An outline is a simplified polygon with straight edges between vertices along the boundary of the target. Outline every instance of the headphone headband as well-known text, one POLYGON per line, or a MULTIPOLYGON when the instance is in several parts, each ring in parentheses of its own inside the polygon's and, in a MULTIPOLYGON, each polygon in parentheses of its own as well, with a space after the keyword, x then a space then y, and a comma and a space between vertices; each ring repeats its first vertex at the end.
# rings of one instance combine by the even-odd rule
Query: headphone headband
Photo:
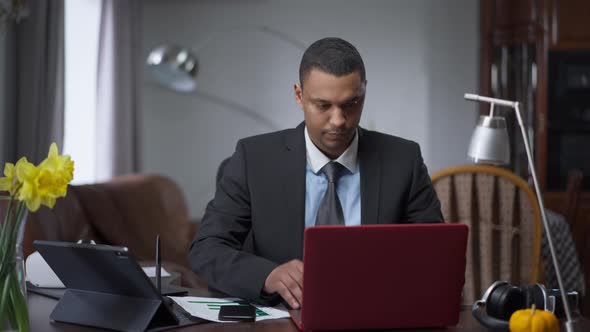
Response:
POLYGON ((486 303, 493 290, 502 285, 509 285, 509 283, 505 281, 495 281, 484 293, 484 294, 481 300, 484 304, 486 303))
POLYGON ((495 281, 483 294, 482 299, 476 301, 472 307, 472 315, 484 326, 493 329, 509 330, 509 318, 513 311, 524 308, 533 303, 540 309, 546 309, 547 303, 547 292, 544 286, 540 284, 536 284, 522 288, 516 287, 505 281, 495 281), (482 308, 485 306, 485 314, 482 308))
POLYGON ((486 304, 480 300, 475 302, 472 307, 472 314, 476 320, 480 322, 482 325, 491 329, 500 329, 507 330, 509 327, 509 322, 487 315, 482 312, 482 306, 479 304, 486 304))

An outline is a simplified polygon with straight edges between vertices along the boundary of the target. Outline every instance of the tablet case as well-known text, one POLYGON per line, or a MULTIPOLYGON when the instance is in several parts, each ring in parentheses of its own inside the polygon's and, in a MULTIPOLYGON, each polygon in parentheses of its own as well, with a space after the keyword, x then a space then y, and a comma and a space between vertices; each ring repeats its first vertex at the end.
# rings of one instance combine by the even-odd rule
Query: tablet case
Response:
POLYGON ((68 289, 66 291, 51 314, 50 319, 57 321, 123 331, 141 331, 168 326, 178 327, 178 320, 172 311, 147 277, 127 248, 103 245, 47 241, 34 241, 34 245, 68 289))

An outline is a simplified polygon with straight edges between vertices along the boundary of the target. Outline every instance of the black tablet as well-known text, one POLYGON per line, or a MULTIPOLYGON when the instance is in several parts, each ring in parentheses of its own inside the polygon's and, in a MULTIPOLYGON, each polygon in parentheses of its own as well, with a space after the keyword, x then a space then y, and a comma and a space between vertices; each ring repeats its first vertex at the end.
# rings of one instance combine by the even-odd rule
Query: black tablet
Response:
POLYGON ((95 244, 81 244, 65 242, 45 241, 34 241, 34 246, 68 289, 72 289, 154 299, 161 299, 160 295, 127 248, 123 247, 95 244))
POLYGON ((166 326, 182 326, 202 322, 197 317, 192 320, 182 319, 185 315, 179 317, 179 312, 173 309, 163 298, 126 247, 92 244, 46 241, 34 241, 34 246, 68 289, 52 313, 51 318, 58 321, 122 330, 138 330, 166 326), (131 329, 129 324, 135 324, 131 329))

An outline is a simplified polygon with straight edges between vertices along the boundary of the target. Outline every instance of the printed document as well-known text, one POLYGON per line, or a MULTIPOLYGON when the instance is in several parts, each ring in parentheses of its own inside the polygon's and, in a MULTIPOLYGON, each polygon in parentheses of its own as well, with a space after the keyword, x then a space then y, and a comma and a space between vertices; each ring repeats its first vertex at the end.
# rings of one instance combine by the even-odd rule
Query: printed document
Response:
MULTIPOLYGON (((220 307, 226 305, 245 305, 246 302, 238 298, 218 298, 196 297, 169 297, 173 300, 186 311, 193 316, 215 322, 221 322, 226 323, 229 321, 219 321, 218 316, 220 307)), ((262 306, 255 304, 251 304, 258 309, 256 309, 256 321, 284 318, 289 318, 290 316, 288 312, 283 306, 271 307, 262 306)))

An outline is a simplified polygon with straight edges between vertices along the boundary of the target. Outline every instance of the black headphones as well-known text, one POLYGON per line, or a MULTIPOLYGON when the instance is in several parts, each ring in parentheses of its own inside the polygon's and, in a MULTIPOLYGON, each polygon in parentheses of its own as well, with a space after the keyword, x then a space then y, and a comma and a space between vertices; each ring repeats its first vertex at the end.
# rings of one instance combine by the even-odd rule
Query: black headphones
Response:
POLYGON ((537 284, 521 287, 514 286, 504 281, 495 281, 485 292, 482 299, 475 302, 471 310, 473 316, 484 326, 491 329, 508 330, 508 321, 514 312, 521 309, 530 308, 533 304, 539 309, 547 309, 550 300, 547 291, 543 285, 537 284), (482 306, 485 306, 485 310, 487 315, 482 312, 482 306))
MULTIPOLYGON (((529 308, 535 303, 536 308, 544 310, 555 311, 558 317, 560 316, 558 312, 563 310, 559 294, 557 290, 547 290, 542 284, 537 284, 521 287, 514 286, 504 281, 496 281, 486 290, 481 300, 476 301, 472 307, 472 314, 482 325, 488 328, 498 330, 508 330, 510 316, 517 310, 529 308), (482 309, 485 305, 486 314, 484 314, 482 309)), ((569 303, 577 307, 577 292, 569 292, 567 295, 569 303)))

